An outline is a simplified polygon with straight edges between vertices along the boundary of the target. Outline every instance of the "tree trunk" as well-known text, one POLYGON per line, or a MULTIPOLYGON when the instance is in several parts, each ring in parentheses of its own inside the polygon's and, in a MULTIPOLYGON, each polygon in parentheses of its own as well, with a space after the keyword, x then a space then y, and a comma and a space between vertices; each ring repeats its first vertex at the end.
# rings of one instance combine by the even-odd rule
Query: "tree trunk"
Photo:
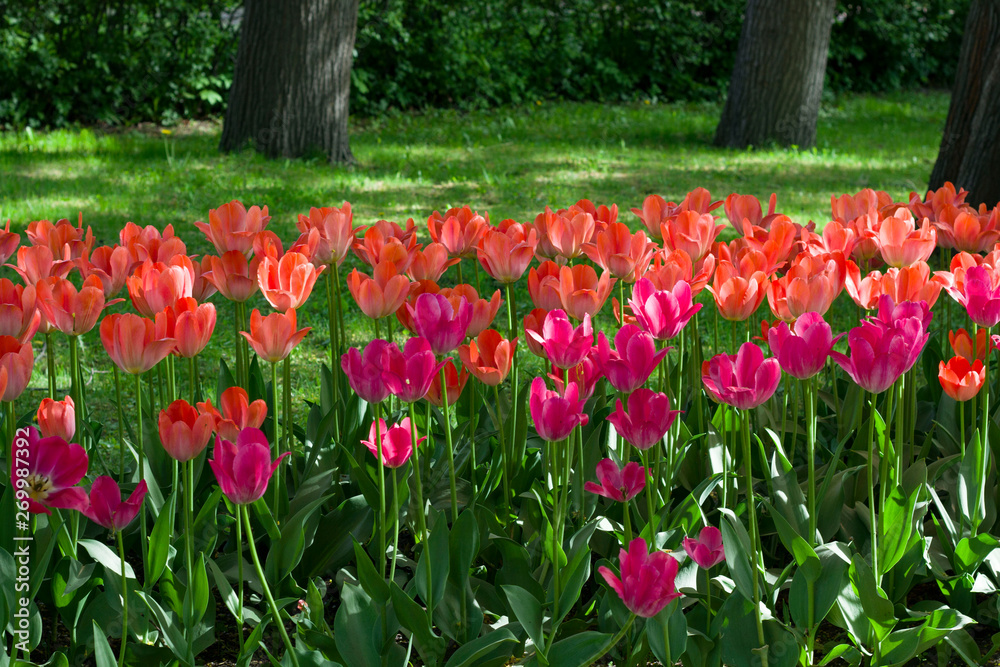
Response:
POLYGON ((299 157, 311 152, 321 152, 333 163, 352 163, 354 159, 349 146, 348 126, 350 79, 359 0, 246 0, 234 76, 220 144, 222 151, 239 150, 248 144, 270 157, 299 157))
POLYGON ((836 0, 748 0, 727 100, 715 136, 715 145, 738 148, 760 146, 775 142, 781 145, 811 146, 815 143, 817 118, 822 92, 836 0))
POLYGON ((985 202, 989 206, 995 206, 1000 200, 1000 112, 1000 0, 973 0, 967 20, 947 119, 938 157, 931 175, 929 187, 936 190, 947 181, 969 190, 968 203, 975 205, 985 202))

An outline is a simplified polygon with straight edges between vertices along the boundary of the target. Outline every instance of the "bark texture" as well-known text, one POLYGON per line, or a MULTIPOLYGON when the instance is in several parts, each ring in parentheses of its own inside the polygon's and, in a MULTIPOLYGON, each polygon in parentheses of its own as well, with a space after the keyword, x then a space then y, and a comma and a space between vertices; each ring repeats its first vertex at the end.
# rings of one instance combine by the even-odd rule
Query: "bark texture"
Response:
POLYGON ((248 144, 270 157, 298 157, 319 150, 333 163, 350 163, 354 160, 349 145, 348 127, 350 79, 359 0, 246 0, 233 82, 219 149, 225 151, 239 150, 248 144))
POLYGON ((822 92, 836 0, 748 0, 727 99, 715 136, 715 143, 720 146, 739 148, 764 145, 773 142, 783 145, 811 146, 815 143, 817 118, 822 92))
POLYGON ((992 207, 1000 201, 1000 89, 1000 0, 973 0, 967 21, 948 115, 938 157, 931 175, 929 188, 936 189, 948 181, 971 192, 965 201, 977 206, 983 202, 992 207))

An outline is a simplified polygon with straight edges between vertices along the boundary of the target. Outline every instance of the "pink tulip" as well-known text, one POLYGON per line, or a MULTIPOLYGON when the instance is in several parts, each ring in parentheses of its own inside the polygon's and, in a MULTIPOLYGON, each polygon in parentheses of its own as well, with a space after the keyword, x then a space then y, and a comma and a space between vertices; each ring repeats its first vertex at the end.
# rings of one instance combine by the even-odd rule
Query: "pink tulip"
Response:
MULTIPOLYGON (((409 418, 404 418, 401 422, 389 428, 383 419, 378 420, 378 432, 374 421, 370 428, 369 439, 361 441, 374 456, 378 457, 378 439, 381 438, 383 465, 388 468, 399 468, 409 460, 413 452, 411 426, 409 418)), ((417 441, 418 447, 427 437, 423 437, 417 441)))
POLYGON ((414 337, 406 342, 402 351, 395 345, 388 345, 382 379, 388 391, 405 403, 413 403, 423 398, 427 393, 433 381, 446 362, 439 363, 426 338, 414 337))
POLYGON ((170 404, 166 409, 160 411, 158 419, 158 430, 161 444, 169 455, 178 462, 186 462, 198 456, 206 447, 214 427, 214 421, 211 414, 200 412, 185 400, 179 399, 170 404))
POLYGON ((624 411, 621 399, 617 400, 616 409, 608 418, 620 436, 639 450, 648 450, 661 440, 673 424, 680 410, 670 410, 670 399, 666 394, 655 392, 647 388, 638 388, 628 398, 628 412, 624 411))
POLYGON ((982 327, 990 328, 1000 323, 1000 285, 994 284, 993 280, 994 276, 1000 277, 1000 271, 991 270, 984 266, 972 266, 965 273, 964 289, 960 291, 954 288, 947 288, 954 298, 966 308, 968 315, 973 322, 982 327))
POLYGON ((473 313, 473 307, 464 299, 456 310, 447 298, 439 294, 423 293, 417 297, 414 305, 406 304, 405 306, 413 319, 417 333, 426 338, 435 354, 445 354, 454 350, 465 339, 473 313))
POLYGON ((659 340, 668 340, 677 336, 690 320, 701 308, 703 304, 693 304, 691 286, 686 281, 678 281, 670 291, 656 289, 651 281, 645 278, 636 282, 629 305, 640 327, 659 340))
POLYGON ((831 328, 820 313, 809 312, 798 318, 791 328, 784 322, 780 322, 775 326, 770 327, 767 333, 767 339, 771 351, 783 370, 793 377, 804 380, 813 377, 822 369, 832 347, 844 334, 833 337, 831 328))
POLYGON ((565 312, 561 310, 553 310, 546 315, 542 327, 541 334, 534 330, 526 329, 526 334, 543 348, 550 361, 559 368, 568 369, 577 366, 590 352, 593 345, 593 335, 590 316, 585 314, 581 325, 574 328, 565 312))
MULTIPOLYGON (((88 470, 88 457, 82 446, 76 443, 70 444, 60 437, 42 437, 37 429, 30 426, 27 430, 27 457, 17 456, 10 469, 12 481, 17 489, 21 479, 25 479, 27 496, 28 512, 36 514, 42 513, 50 514, 49 508, 57 508, 83 510, 88 503, 85 491, 77 486, 88 470), (22 477, 24 469, 28 475, 22 477)), ((14 441, 15 451, 20 451, 23 445, 19 437, 14 441)))
POLYGON ((629 462, 621 469, 611 458, 606 458, 597 463, 596 474, 600 484, 588 481, 584 485, 585 490, 618 502, 625 502, 635 497, 645 487, 645 469, 636 462, 629 462))
POLYGON ((598 335, 598 356, 602 369, 610 384, 617 390, 624 393, 630 393, 643 386, 658 365, 666 355, 670 348, 657 351, 653 336, 633 324, 625 324, 615 336, 615 347, 613 351, 603 332, 598 335))
POLYGON ((121 492, 118 482, 111 477, 103 475, 94 480, 89 496, 89 506, 82 511, 90 520, 108 529, 116 532, 122 530, 130 524, 136 517, 148 492, 146 480, 141 480, 127 500, 122 501, 121 492))
POLYGON ((725 553, 720 529, 707 525, 701 530, 697 539, 686 536, 683 540, 683 547, 691 559, 701 568, 707 570, 725 559, 725 553))
POLYGON ((30 340, 22 344, 17 339, 10 336, 0 336, 0 366, 7 371, 7 383, 0 399, 7 402, 13 401, 23 393, 32 375, 34 364, 33 348, 30 340))
POLYGON ((549 376, 553 381, 557 391, 561 393, 564 391, 564 375, 568 375, 569 382, 577 385, 580 400, 584 402, 590 400, 596 388, 597 383, 604 375, 597 353, 596 346, 577 366, 564 370, 553 365, 552 371, 549 376))
POLYGON ((269 444, 262 430, 247 427, 240 431, 235 444, 217 435, 213 458, 208 461, 225 496, 233 503, 239 505, 246 505, 254 502, 263 496, 266 491, 270 479, 281 462, 291 452, 286 452, 272 462, 269 444))
POLYGON ((925 331, 929 329, 933 316, 928 303, 924 301, 902 301, 894 304, 893 297, 884 294, 879 298, 877 314, 869 320, 887 327, 898 327, 902 321, 911 318, 917 319, 925 331))
POLYGON ((562 395, 556 391, 548 390, 543 379, 537 376, 532 383, 529 402, 530 411, 539 436, 547 442, 556 442, 567 438, 577 425, 586 425, 590 417, 582 412, 584 404, 579 398, 579 391, 577 385, 571 382, 562 395))
POLYGON ((390 391, 384 379, 384 372, 388 366, 389 352, 393 345, 382 339, 375 339, 366 346, 363 353, 357 348, 351 348, 341 357, 341 365, 351 387, 362 399, 369 403, 379 403, 389 395, 390 391))
POLYGON ((675 579, 678 569, 678 561, 666 552, 658 551, 649 554, 645 540, 637 537, 629 545, 628 551, 620 550, 621 576, 620 580, 609 568, 601 566, 598 570, 607 583, 619 596, 630 611, 638 616, 649 618, 655 616, 670 602, 681 595, 675 588, 675 579))
POLYGON ((761 350, 751 341, 742 345, 736 355, 719 354, 704 362, 702 370, 704 385, 711 396, 717 401, 744 410, 756 407, 768 400, 775 392, 780 381, 781 369, 778 359, 772 358, 765 359, 761 350))
POLYGON ((64 400, 58 401, 47 397, 42 400, 36 414, 36 418, 42 437, 58 437, 68 441, 72 439, 75 432, 75 405, 73 399, 67 395, 64 400))
POLYGON ((874 393, 881 393, 890 387, 915 361, 928 337, 920 323, 915 317, 903 321, 895 328, 869 322, 863 322, 848 333, 848 343, 851 353, 850 357, 832 350, 830 355, 852 378, 864 390, 874 393))

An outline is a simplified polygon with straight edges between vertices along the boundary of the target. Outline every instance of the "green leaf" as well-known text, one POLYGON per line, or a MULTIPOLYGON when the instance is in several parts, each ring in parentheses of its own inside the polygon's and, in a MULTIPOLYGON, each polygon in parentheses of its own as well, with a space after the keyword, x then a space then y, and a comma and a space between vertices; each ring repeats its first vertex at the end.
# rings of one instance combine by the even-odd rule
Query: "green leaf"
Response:
MULTIPOLYGON (((156 520, 149 539, 148 556, 149 571, 146 584, 150 587, 158 582, 166 565, 173 529, 173 512, 161 512, 156 520)), ((172 504, 176 494, 171 494, 168 504, 172 504)))
POLYGON ((824 656, 823 660, 819 663, 819 667, 823 667, 828 664, 839 658, 851 665, 859 665, 861 661, 862 657, 861 653, 854 647, 848 644, 839 644, 832 649, 824 656))
POLYGON ((265 568, 269 581, 273 584, 281 581, 295 569, 301 560, 305 547, 304 524, 328 496, 323 496, 310 502, 296 512, 282 524, 280 538, 276 541, 272 539, 272 544, 267 557, 265 568))
POLYGON ((579 667, 583 665, 589 665, 606 652, 605 648, 614 637, 612 634, 603 633, 592 631, 585 631, 556 642, 551 648, 548 655, 550 667, 579 667))
POLYGON ((239 603, 238 596, 227 578, 221 569, 213 559, 208 559, 206 562, 207 568, 212 574, 215 583, 223 602, 234 618, 239 618, 239 603))
POLYGON ((783 545, 791 552, 797 564, 807 579, 814 581, 820 576, 821 570, 820 561, 815 552, 803 538, 795 532, 793 528, 782 515, 778 512, 766 501, 761 502, 768 509, 774 522, 783 545))
POLYGON ((354 548, 358 571, 358 577, 362 587, 378 606, 384 607, 390 599, 390 588, 385 579, 379 575, 374 565, 362 546, 355 541, 354 548))
POLYGON ((429 532, 427 548, 423 550, 419 558, 415 575, 415 581, 417 589, 424 602, 430 606, 437 607, 444 597, 450 566, 449 545, 450 531, 443 513, 432 509, 428 516, 428 526, 429 532), (427 572, 427 562, 430 558, 431 582, 433 590, 428 591, 427 572))
POLYGON ((984 560, 1000 547, 1000 540, 989 534, 983 533, 970 538, 962 538, 955 549, 954 557, 956 572, 964 574, 974 574, 984 560))
MULTIPOLYGON (((78 546, 82 546, 94 560, 118 575, 120 577, 122 562, 120 557, 106 545, 100 542, 89 539, 82 539, 78 541, 78 546)), ((135 574, 130 564, 125 562, 125 573, 127 578, 135 579, 135 574)))
POLYGON ((390 586, 392 603, 400 623, 411 635, 414 642, 414 646, 426 664, 431 665, 440 664, 446 654, 447 646, 447 641, 433 632, 427 610, 421 607, 402 590, 396 583, 392 582, 390 586))
POLYGON ((254 514, 265 530, 271 542, 278 542, 281 538, 281 533, 267 504, 263 496, 249 506, 252 507, 254 514))
POLYGON ((510 656, 518 640, 508 628, 501 628, 495 631, 478 637, 460 647, 450 658, 444 667, 475 667, 481 664, 485 658, 500 655, 510 656))
POLYGON ((316 532, 323 536, 323 540, 317 540, 308 548, 303 556, 303 567, 309 573, 309 578, 324 575, 349 563, 353 555, 353 541, 369 533, 374 519, 374 512, 362 494, 345 499, 334 511, 322 515, 316 532))
POLYGON ((720 523, 727 563, 733 576, 737 588, 745 599, 753 599, 752 572, 750 558, 750 540, 745 528, 733 512, 726 508, 719 508, 726 520, 720 523))
POLYGON ((881 525, 881 535, 879 541, 879 564, 883 572, 889 572, 904 554, 909 546, 910 541, 914 531, 914 517, 916 500, 919 494, 919 489, 906 495, 901 485, 895 485, 886 499, 884 514, 878 518, 881 525))
POLYGON ((819 576, 815 578, 807 577, 807 570, 800 568, 793 577, 789 597, 792 617, 797 627, 804 629, 818 626, 832 608, 848 580, 846 576, 849 565, 842 554, 831 549, 826 545, 822 545, 817 549, 816 560, 819 570, 819 576), (808 611, 808 599, 810 585, 813 589, 814 614, 810 623, 808 611))
POLYGON ((94 642, 96 667, 116 667, 117 663, 106 636, 103 629, 98 625, 96 621, 92 621, 94 642))
POLYGON ((544 647, 543 620, 542 607, 540 601, 531 593, 516 585, 507 585, 501 587, 506 596, 509 605, 515 617, 525 630, 536 647, 544 647))
POLYGON ((877 636, 880 641, 886 638, 896 624, 893 606, 884 593, 877 585, 871 568, 859 554, 855 554, 852 559, 849 574, 852 585, 860 600, 865 613, 875 630, 877 636))
POLYGON ((193 614, 189 628, 199 624, 204 617, 207 610, 210 598, 210 590, 206 571, 205 554, 201 553, 196 564, 193 565, 195 572, 190 575, 192 583, 191 585, 193 606, 193 614))
POLYGON ((338 650, 350 667, 381 667, 381 658, 379 648, 382 642, 381 633, 381 623, 377 609, 361 587, 350 583, 345 583, 341 593, 341 603, 335 618, 334 636, 338 650))
POLYGON ((646 620, 646 636, 653 654, 659 659, 662 664, 675 664, 686 651, 688 636, 688 626, 684 614, 676 612, 680 604, 676 601, 672 601, 655 616, 646 620), (670 657, 666 655, 667 645, 665 639, 669 632, 670 657))
POLYGON ((560 578, 563 583, 563 589, 560 593, 558 615, 551 620, 556 628, 571 610, 573 606, 580 598, 583 586, 590 579, 591 565, 590 549, 583 549, 575 554, 569 564, 560 570, 560 578))

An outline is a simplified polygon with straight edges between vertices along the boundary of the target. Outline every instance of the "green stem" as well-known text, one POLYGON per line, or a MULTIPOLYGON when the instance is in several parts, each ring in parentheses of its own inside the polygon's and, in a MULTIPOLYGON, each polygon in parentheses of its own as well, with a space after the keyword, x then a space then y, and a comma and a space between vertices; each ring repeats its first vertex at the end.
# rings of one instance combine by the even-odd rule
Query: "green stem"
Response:
MULTIPOLYGON (((292 394, 291 369, 291 352, 283 361, 283 423, 284 443, 282 452, 289 452, 293 454, 287 459, 294 459, 294 440, 292 394)), ((297 485, 298 481, 298 470, 296 466, 289 464, 292 475, 292 482, 297 485)), ((280 478, 285 487, 283 474, 280 478)), ((279 464, 279 470, 283 467, 279 464)))
POLYGON ((874 488, 874 461, 875 457, 874 444, 874 429, 877 394, 871 392, 870 396, 871 404, 871 412, 869 416, 868 435, 868 449, 867 474, 870 529, 871 535, 871 563, 876 582, 879 582, 878 569, 876 499, 874 488))
MULTIPOLYGON (((470 383, 471 399, 469 403, 469 424, 468 431, 470 434, 470 463, 469 474, 472 484, 473 499, 478 496, 477 469, 478 459, 476 451, 475 440, 476 426, 475 422, 477 399, 477 385, 475 381, 470 383)), ((478 266, 478 262, 474 265, 478 266)))
POLYGON ((811 547, 815 548, 817 541, 816 490, 815 467, 816 423, 816 377, 801 381, 804 400, 806 404, 807 420, 807 466, 808 486, 807 506, 809 527, 808 542, 811 547))
POLYGON ((385 503, 385 487, 383 457, 381 425, 381 403, 377 402, 375 406, 376 455, 378 470, 378 488, 380 504, 379 509, 378 533, 379 539, 379 573, 381 578, 385 579, 385 561, 386 555, 385 532, 385 518, 386 514, 385 503))
MULTIPOLYGON (((328 306, 328 324, 330 340, 331 370, 335 377, 339 368, 338 359, 338 353, 340 345, 338 338, 339 333, 337 323, 334 284, 337 268, 335 264, 327 274, 326 286, 328 306)), ((338 383, 334 382, 334 405, 340 400, 338 394, 339 388, 338 383)))
POLYGON ((630 513, 630 500, 626 500, 623 504, 624 530, 624 545, 627 549, 632 540, 632 531, 630 513))
POLYGON ((711 580, 710 569, 705 569, 706 597, 705 601, 706 607, 706 636, 711 637, 711 626, 713 614, 711 599, 711 580))
POLYGON ((337 350, 337 358, 339 358, 346 346, 346 330, 344 322, 339 271, 339 265, 333 272, 335 280, 335 291, 334 298, 336 305, 337 314, 339 329, 338 343, 340 346, 337 350))
MULTIPOLYGON (((272 398, 272 444, 275 450, 275 456, 279 457, 281 453, 281 443, 279 439, 278 422, 278 395, 277 372, 277 361, 271 362, 272 398)), ((273 506, 276 513, 278 508, 280 488, 280 477, 276 476, 272 485, 274 497, 273 506)))
MULTIPOLYGON (((502 506, 505 512, 503 522, 506 527, 509 523, 511 515, 511 507, 509 459, 509 453, 507 449, 503 420, 500 417, 500 404, 499 389, 498 385, 494 385, 494 409, 497 415, 497 428, 501 454, 501 477, 504 499, 502 506)), ((414 422, 411 404, 411 427, 414 422)))
POLYGON ((394 580, 398 549, 399 525, 399 515, 401 507, 399 502, 398 493, 397 469, 392 467, 391 471, 393 487, 393 503, 394 507, 393 518, 393 538, 392 542, 393 548, 393 553, 390 568, 390 573, 389 578, 390 582, 394 580))
POLYGON ((249 513, 249 506, 241 506, 247 534, 247 539, 255 569, 270 609, 275 624, 278 628, 287 651, 294 667, 299 667, 299 662, 292 645, 266 579, 256 550, 249 513))
POLYGON ((122 407, 122 395, 120 371, 116 364, 112 364, 114 376, 117 418, 117 427, 119 451, 119 485, 124 484, 125 470, 125 454, 126 448, 124 438, 123 426, 124 422, 122 407))
POLYGON ((982 392, 983 419, 981 460, 977 468, 979 484, 972 516, 973 520, 973 530, 977 531, 981 522, 979 516, 980 508, 985 504, 986 480, 988 476, 990 447, 989 442, 989 428, 991 417, 989 408, 991 340, 991 331, 988 327, 986 336, 987 346, 984 362, 985 379, 982 392))
POLYGON ((55 352, 51 333, 45 334, 48 378, 48 387, 49 397, 55 400, 57 388, 56 385, 56 367, 55 352))
POLYGON ((190 405, 196 405, 197 400, 198 384, 196 364, 196 355, 189 358, 188 362, 189 368, 189 378, 191 394, 191 398, 190 405))
POLYGON ((121 531, 116 531, 116 539, 121 563, 122 605, 122 620, 121 643, 118 662, 119 667, 123 667, 128 637, 128 589, 126 571, 126 564, 125 553, 121 531))
MULTIPOLYGON (((236 527, 238 578, 238 604, 237 613, 239 644, 240 651, 242 654, 243 638, 242 634, 244 615, 244 571, 243 552, 242 523, 239 516, 237 516, 236 527)), ((239 512, 239 507, 236 511, 239 512)))
POLYGON ((439 372, 441 385, 442 404, 449 469, 449 479, 451 506, 452 523, 456 523, 458 516, 458 505, 456 479, 454 460, 454 451, 450 415, 449 404, 447 392, 447 384, 444 365, 439 372))
POLYGON ((761 647, 761 657, 763 667, 767 667, 768 663, 760 606, 761 597, 759 583, 759 576, 762 565, 758 560, 760 553, 760 540, 757 522, 757 512, 753 489, 750 425, 750 415, 749 410, 743 410, 743 457, 746 492, 747 510, 749 519, 751 544, 752 586, 758 640, 761 647))
POLYGON ((582 666, 583 667, 588 667, 592 665, 602 658, 604 655, 618 644, 632 625, 636 618, 636 614, 631 614, 627 622, 615 636, 605 646, 598 655, 582 666))
POLYGON ((194 575, 193 568, 194 551, 193 528, 193 510, 194 504, 193 481, 193 459, 182 464, 184 477, 184 509, 185 531, 187 576, 188 587, 192 585, 194 575))
POLYGON ((964 459, 965 453, 966 434, 965 433, 965 411, 964 409, 965 401, 958 401, 959 412, 960 434, 960 450, 961 458, 964 459))
POLYGON ((655 542, 655 530, 654 519, 655 515, 654 508, 654 496, 655 490, 649 458, 649 450, 640 452, 641 457, 645 468, 646 482, 645 497, 646 495, 648 516, 647 520, 648 532, 648 538, 651 544, 655 542))
POLYGON ((72 379, 71 384, 71 392, 75 407, 74 411, 75 419, 75 431, 76 439, 86 446, 85 434, 83 432, 81 425, 84 407, 82 404, 80 390, 79 353, 76 336, 69 336, 69 341, 72 379))
MULTIPOLYGON (((139 443, 139 482, 145 480, 145 469, 146 457, 143 429, 141 386, 141 374, 134 374, 137 406, 137 434, 139 443)), ((141 553, 143 572, 148 572, 148 536, 146 519, 145 502, 139 508, 141 553)))
POLYGON ((429 546, 424 507, 424 501, 421 477, 421 471, 415 413, 415 404, 410 402, 409 407, 413 467, 415 487, 418 508, 416 512, 417 531, 424 550, 424 559, 427 565, 427 605, 429 618, 433 618, 433 605, 432 566, 431 555, 428 550, 429 546))

